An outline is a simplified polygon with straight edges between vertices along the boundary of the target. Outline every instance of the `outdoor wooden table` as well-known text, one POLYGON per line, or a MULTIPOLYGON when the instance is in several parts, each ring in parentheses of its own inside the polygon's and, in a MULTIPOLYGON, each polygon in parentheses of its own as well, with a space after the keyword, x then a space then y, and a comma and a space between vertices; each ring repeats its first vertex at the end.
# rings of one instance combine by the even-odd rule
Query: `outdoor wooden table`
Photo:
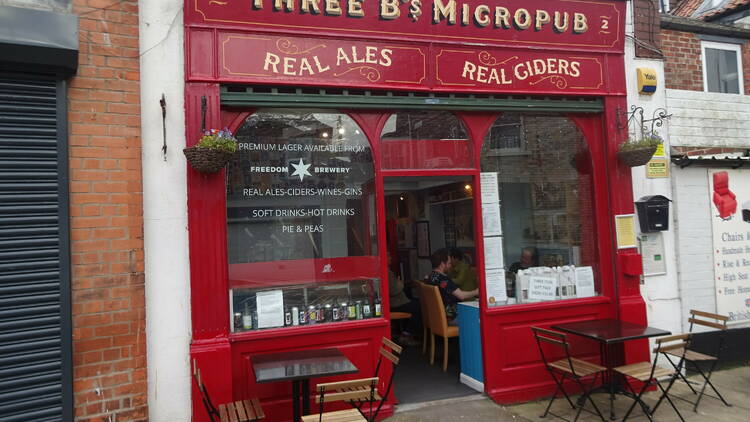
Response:
POLYGON ((287 381, 292 381, 293 422, 300 422, 301 415, 310 413, 310 391, 309 380, 312 378, 354 373, 359 371, 340 350, 336 348, 320 349, 302 350, 286 352, 254 355, 251 360, 256 383, 265 383, 287 381), (302 402, 302 411, 300 414, 300 398, 302 402))
POLYGON ((551 328, 564 332, 584 337, 598 342, 600 347, 602 363, 607 369, 603 386, 610 393, 610 419, 615 421, 614 406, 615 392, 628 393, 615 378, 613 368, 622 365, 624 361, 624 342, 634 340, 660 336, 671 335, 670 331, 613 319, 599 319, 593 320, 576 322, 553 325, 551 328))

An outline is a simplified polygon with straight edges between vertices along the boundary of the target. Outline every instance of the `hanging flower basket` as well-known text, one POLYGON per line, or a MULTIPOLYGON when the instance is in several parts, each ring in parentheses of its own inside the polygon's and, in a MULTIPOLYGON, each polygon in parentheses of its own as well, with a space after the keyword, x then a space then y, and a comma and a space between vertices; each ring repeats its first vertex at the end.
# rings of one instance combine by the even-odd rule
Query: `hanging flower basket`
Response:
POLYGON ((654 154, 657 148, 656 146, 651 147, 627 150, 623 151, 619 151, 617 154, 618 158, 622 163, 627 165, 631 167, 635 167, 644 165, 650 161, 654 154))
POLYGON ((237 148, 237 142, 230 131, 227 129, 220 131, 212 129, 205 132, 200 141, 194 146, 182 149, 190 166, 197 171, 203 173, 216 173, 226 166, 233 156, 237 148))
POLYGON ((183 149, 183 153, 184 153, 190 166, 197 171, 203 173, 214 173, 220 171, 228 162, 234 154, 229 152, 210 148, 206 148, 198 146, 195 146, 183 149))
POLYGON ((620 161, 625 164, 631 167, 635 167, 644 165, 650 161, 659 146, 663 144, 663 140, 659 135, 653 132, 643 134, 639 139, 630 139, 621 145, 617 154, 620 161))

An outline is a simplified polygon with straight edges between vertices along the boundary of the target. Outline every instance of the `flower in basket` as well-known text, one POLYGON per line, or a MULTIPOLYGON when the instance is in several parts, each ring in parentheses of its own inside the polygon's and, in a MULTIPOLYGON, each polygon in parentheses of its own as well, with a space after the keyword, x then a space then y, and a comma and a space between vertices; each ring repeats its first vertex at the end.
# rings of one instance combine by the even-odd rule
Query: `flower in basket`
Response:
POLYGON ((183 151, 190 165, 196 170, 203 173, 214 173, 222 169, 231 158, 237 149, 237 140, 229 130, 226 128, 222 130, 212 129, 206 130, 199 141, 195 146, 183 149, 183 151))
POLYGON ((618 153, 618 158, 625 164, 634 167, 646 164, 652 157, 659 145, 663 144, 663 138, 653 132, 644 134, 640 139, 635 139, 629 138, 625 143, 621 144, 618 153))

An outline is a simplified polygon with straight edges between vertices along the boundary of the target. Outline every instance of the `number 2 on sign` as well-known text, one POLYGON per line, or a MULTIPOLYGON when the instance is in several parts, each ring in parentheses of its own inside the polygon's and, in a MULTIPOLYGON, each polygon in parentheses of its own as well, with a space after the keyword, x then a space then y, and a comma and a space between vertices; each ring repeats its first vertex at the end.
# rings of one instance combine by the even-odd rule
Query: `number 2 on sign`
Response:
POLYGON ((599 32, 602 33, 607 34, 611 32, 607 31, 609 28, 609 21, 610 17, 608 16, 600 16, 602 19, 600 30, 599 32))

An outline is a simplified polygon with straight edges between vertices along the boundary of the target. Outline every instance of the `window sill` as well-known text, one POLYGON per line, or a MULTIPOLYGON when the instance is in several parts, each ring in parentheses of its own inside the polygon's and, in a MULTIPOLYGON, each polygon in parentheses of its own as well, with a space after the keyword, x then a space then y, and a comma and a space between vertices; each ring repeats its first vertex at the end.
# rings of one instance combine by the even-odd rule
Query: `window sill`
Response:
POLYGON ((519 304, 500 306, 490 308, 486 308, 486 314, 490 316, 528 312, 537 312, 541 310, 551 310, 560 308, 564 308, 585 306, 606 304, 611 303, 612 299, 606 296, 595 296, 587 298, 580 298, 543 302, 519 304))
POLYGON ((363 320, 357 320, 344 322, 323 324, 318 324, 290 327, 283 327, 235 333, 230 333, 228 342, 233 343, 252 340, 259 340, 263 339, 316 334, 365 328, 388 327, 388 321, 382 317, 363 320))

